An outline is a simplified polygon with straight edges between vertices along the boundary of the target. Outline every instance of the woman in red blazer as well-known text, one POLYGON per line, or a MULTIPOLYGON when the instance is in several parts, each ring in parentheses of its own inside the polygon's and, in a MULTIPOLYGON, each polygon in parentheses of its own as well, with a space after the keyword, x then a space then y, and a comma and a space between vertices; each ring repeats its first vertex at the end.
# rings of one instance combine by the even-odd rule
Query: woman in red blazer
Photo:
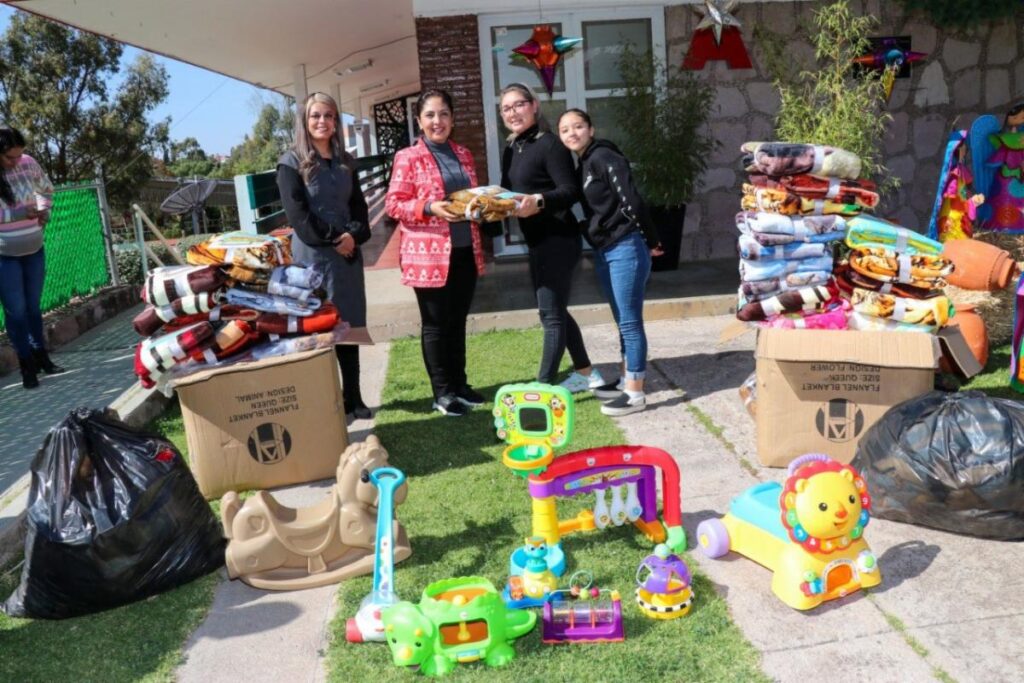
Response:
POLYGON ((425 364, 434 394, 433 409, 449 416, 464 416, 470 407, 482 405, 485 398, 469 386, 466 375, 466 322, 478 276, 483 274, 484 266, 481 236, 478 225, 450 211, 445 197, 454 191, 477 186, 477 179, 472 156, 468 149, 449 140, 453 125, 453 106, 451 96, 443 90, 425 90, 416 102, 416 118, 424 134, 414 144, 395 155, 385 206, 387 214, 399 222, 400 238, 400 263, 402 283, 414 288, 422 320, 421 345, 425 364))

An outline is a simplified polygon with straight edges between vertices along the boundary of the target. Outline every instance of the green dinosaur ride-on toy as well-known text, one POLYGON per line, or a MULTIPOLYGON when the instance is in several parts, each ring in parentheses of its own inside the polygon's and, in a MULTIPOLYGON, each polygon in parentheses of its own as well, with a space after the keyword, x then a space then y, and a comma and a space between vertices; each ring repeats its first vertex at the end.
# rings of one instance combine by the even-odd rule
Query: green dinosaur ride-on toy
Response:
POLYGON ((498 667, 509 663, 516 656, 511 641, 530 632, 536 623, 536 614, 523 610, 508 608, 491 582, 481 577, 459 577, 438 581, 427 586, 418 605, 403 601, 385 608, 382 617, 386 639, 395 665, 412 668, 428 676, 442 676, 454 670, 456 664, 482 660, 489 666, 498 667))

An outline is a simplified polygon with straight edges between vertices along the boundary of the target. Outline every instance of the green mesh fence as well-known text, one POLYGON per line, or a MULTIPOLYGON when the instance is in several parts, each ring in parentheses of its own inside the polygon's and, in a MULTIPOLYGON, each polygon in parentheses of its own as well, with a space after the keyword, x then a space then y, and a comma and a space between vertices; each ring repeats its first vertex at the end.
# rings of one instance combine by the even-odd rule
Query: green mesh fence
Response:
MULTIPOLYGON (((91 187, 70 187, 56 190, 51 218, 44 231, 46 270, 41 306, 44 312, 54 309, 66 303, 76 296, 88 294, 110 282, 104 243, 102 218, 96 189, 91 187)), ((0 329, 4 329, 4 315, 0 308, 0 329)))

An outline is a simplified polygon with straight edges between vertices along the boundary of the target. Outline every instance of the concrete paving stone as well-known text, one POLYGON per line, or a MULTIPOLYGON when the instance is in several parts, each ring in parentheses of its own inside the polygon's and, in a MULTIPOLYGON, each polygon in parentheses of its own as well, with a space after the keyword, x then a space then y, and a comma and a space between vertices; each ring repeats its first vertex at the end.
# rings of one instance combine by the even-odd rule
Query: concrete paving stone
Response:
POLYGON ((865 538, 878 556, 884 579, 882 585, 872 591, 880 607, 898 616, 909 629, 975 619, 1024 614, 1024 591, 1012 589, 1013 583, 1022 584, 1021 578, 1013 572, 1001 568, 1024 566, 1024 544, 973 538, 908 524, 873 519, 865 531, 865 538))
POLYGON ((767 675, 777 681, 803 683, 820 680, 871 681, 878 683, 914 683, 935 681, 931 666, 915 654, 898 633, 881 633, 847 639, 845 631, 839 630, 836 640, 822 644, 765 652, 762 657, 762 667, 767 675))
POLYGON ((1015 615, 991 617, 986 616, 918 629, 908 629, 908 634, 928 649, 930 660, 957 681, 978 681, 1007 682, 1024 680, 1024 647, 1020 643, 1019 634, 1024 632, 1024 613, 1015 615))
POLYGON ((244 681, 311 681, 323 679, 320 652, 326 640, 326 629, 337 586, 333 585, 300 591, 270 592, 254 589, 239 581, 225 581, 218 586, 211 610, 201 626, 192 634, 184 650, 185 662, 177 671, 177 679, 180 683, 235 680, 244 681))

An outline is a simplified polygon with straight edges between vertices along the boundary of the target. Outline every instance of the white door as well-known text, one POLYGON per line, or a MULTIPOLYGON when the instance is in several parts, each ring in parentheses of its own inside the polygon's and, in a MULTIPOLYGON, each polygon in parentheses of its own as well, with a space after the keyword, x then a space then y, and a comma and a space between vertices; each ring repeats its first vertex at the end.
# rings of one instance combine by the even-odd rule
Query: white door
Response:
MULTIPOLYGON (((520 82, 532 87, 541 100, 541 110, 554 127, 559 116, 566 108, 579 107, 589 112, 599 135, 615 142, 621 141, 609 107, 615 88, 622 86, 616 63, 627 41, 641 52, 649 49, 664 60, 664 7, 631 8, 577 11, 546 15, 538 22, 536 12, 479 16, 484 112, 487 138, 488 168, 491 181, 497 185, 501 176, 501 156, 507 131, 498 112, 501 87, 512 82, 520 82), (537 71, 532 65, 512 62, 513 49, 530 38, 534 25, 550 24, 555 34, 583 38, 582 45, 564 54, 557 69, 553 93, 549 96, 537 71)), ((526 250, 516 219, 505 222, 504 236, 494 239, 495 256, 502 257, 524 254, 526 250)))

